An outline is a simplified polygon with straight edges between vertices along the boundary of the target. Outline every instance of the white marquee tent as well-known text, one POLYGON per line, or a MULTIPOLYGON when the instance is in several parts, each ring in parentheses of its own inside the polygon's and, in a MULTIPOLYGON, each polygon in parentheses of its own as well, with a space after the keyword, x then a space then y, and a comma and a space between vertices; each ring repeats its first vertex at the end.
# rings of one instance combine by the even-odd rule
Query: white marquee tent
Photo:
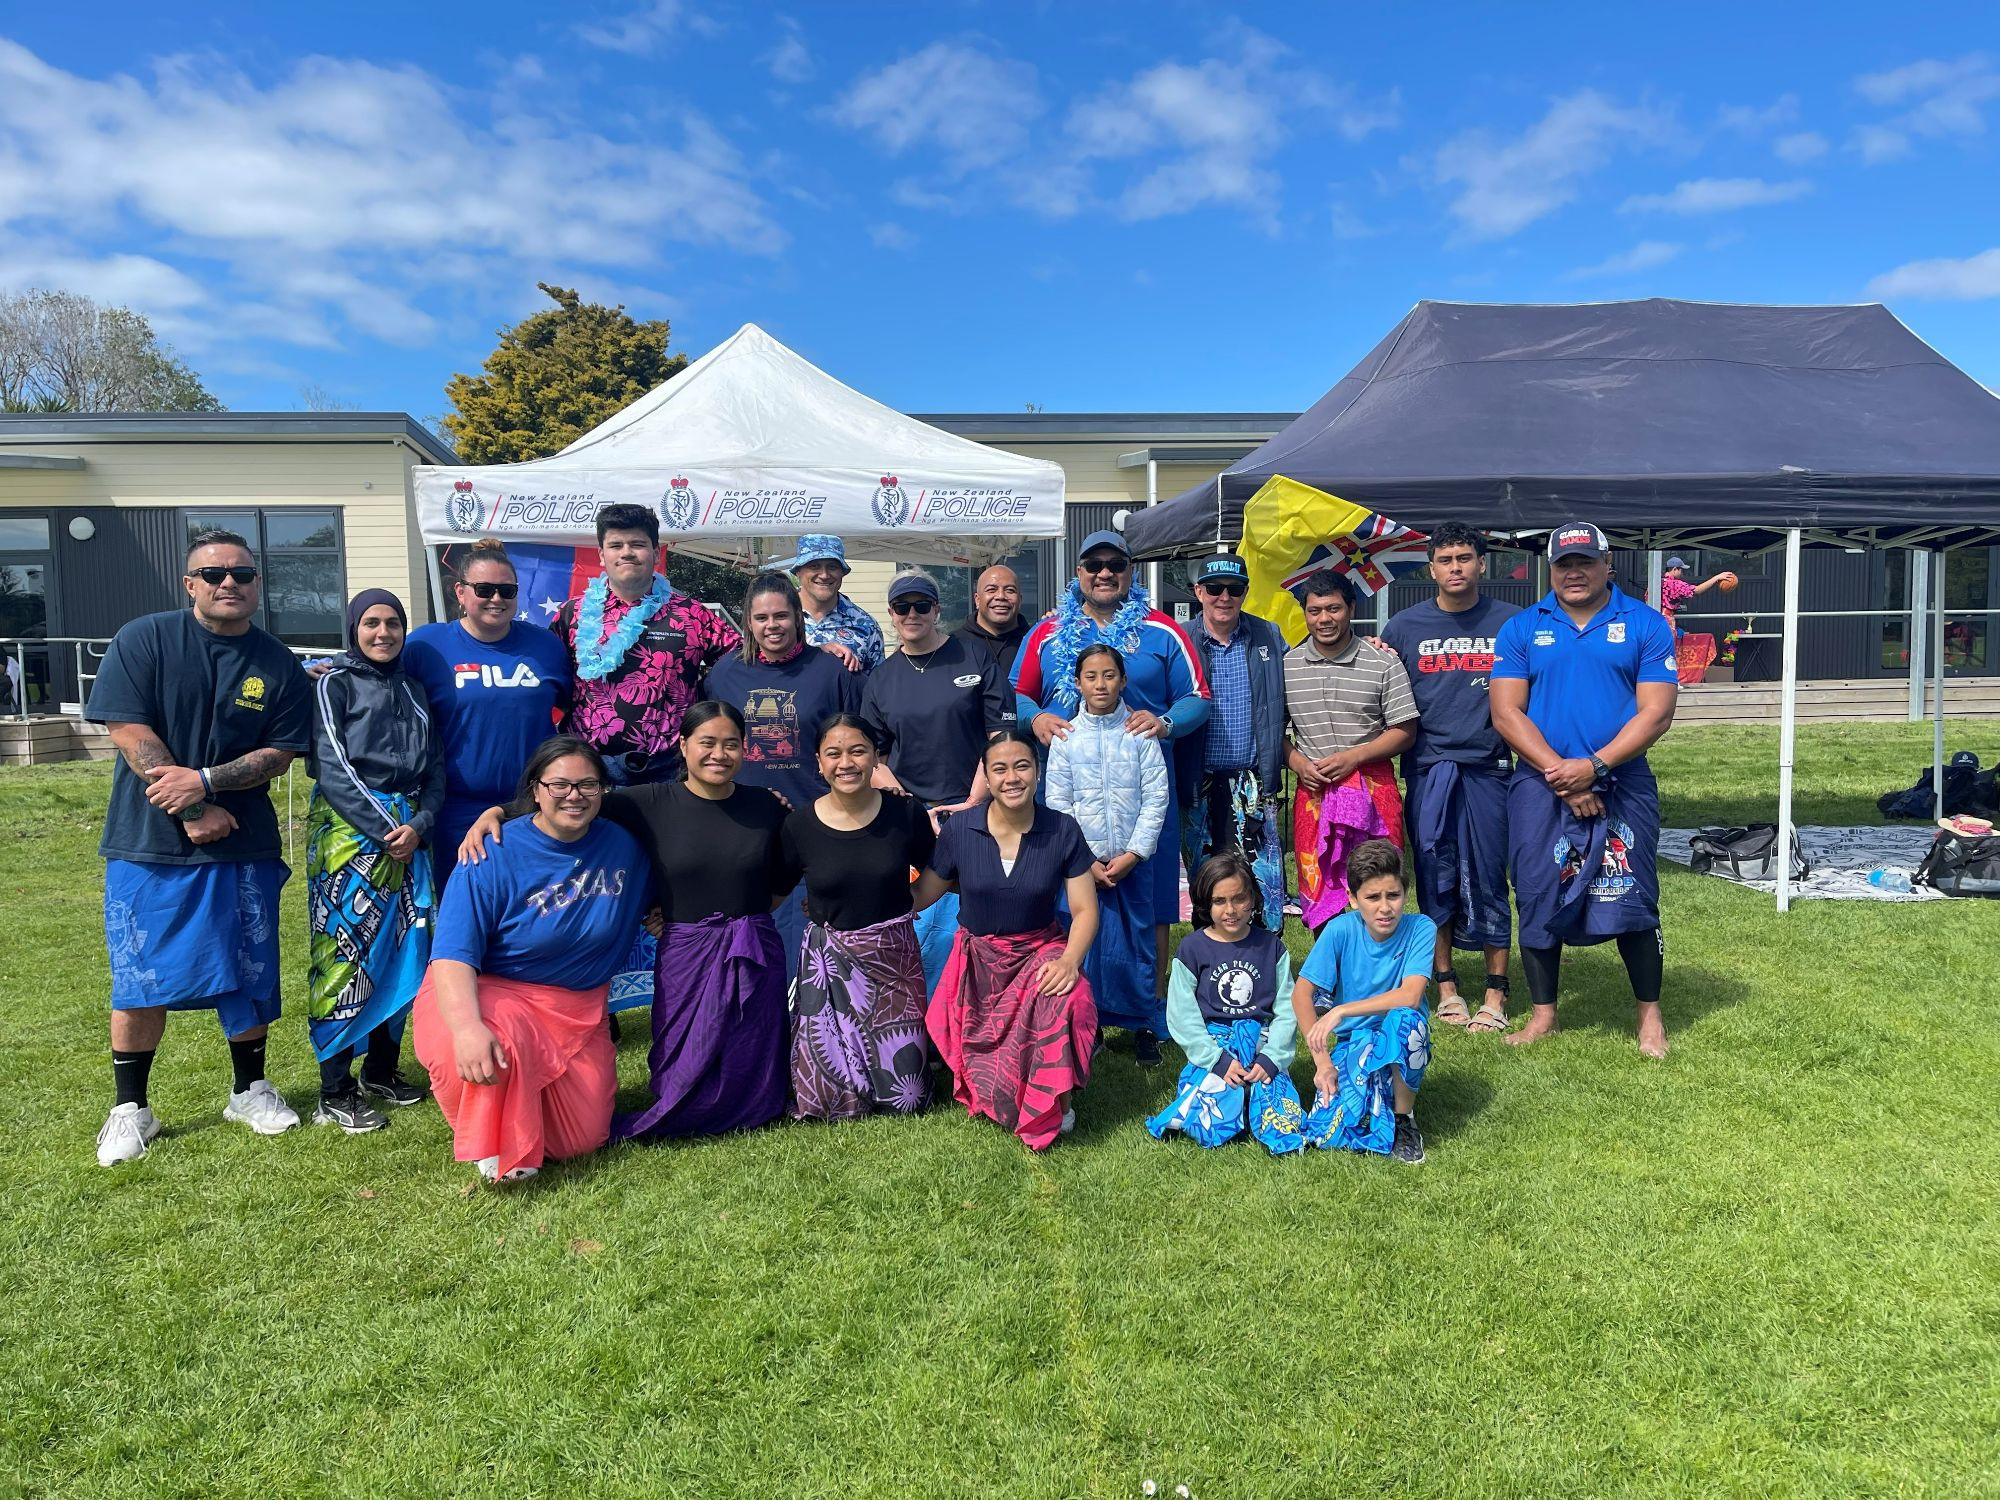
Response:
POLYGON ((659 514, 664 545, 744 568, 792 555, 802 533, 830 533, 843 537, 850 557, 961 565, 984 565, 1032 540, 1062 533, 1065 476, 1061 466, 987 447, 900 414, 833 379, 751 323, 723 343, 550 458, 509 465, 415 468, 412 476, 420 530, 426 545, 458 543, 486 535, 527 543, 594 544, 594 516, 605 504, 638 503, 659 514))

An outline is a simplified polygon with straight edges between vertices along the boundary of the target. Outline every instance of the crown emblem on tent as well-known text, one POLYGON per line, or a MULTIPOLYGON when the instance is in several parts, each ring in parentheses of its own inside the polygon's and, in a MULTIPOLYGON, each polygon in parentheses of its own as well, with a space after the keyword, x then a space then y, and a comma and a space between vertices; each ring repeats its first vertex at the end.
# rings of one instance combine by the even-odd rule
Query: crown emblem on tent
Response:
POLYGON ((678 490, 689 488, 690 482, 686 477, 680 476, 676 476, 670 482, 670 488, 678 490))
POLYGON ((897 476, 893 475, 880 476, 880 484, 883 489, 893 489, 899 487, 899 480, 897 476))
POLYGON ((459 480, 454 482, 453 488, 455 492, 466 494, 472 493, 474 488, 472 482, 468 480, 459 480))
POLYGON ((479 501, 472 482, 466 478, 453 482, 453 492, 446 505, 447 519, 455 531, 469 533, 478 529, 480 517, 479 501))
POLYGON ((687 477, 677 475, 670 479, 669 487, 660 499, 660 513, 662 521, 670 530, 682 531, 691 528, 697 517, 698 505, 687 477))

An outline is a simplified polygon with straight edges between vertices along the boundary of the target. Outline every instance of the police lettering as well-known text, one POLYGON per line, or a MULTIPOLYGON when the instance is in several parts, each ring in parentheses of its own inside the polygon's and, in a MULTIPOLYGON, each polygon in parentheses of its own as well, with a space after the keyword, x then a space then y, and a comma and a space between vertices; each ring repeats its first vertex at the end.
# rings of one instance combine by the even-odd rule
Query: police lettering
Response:
POLYGON ((535 688, 541 686, 542 681, 528 662, 522 661, 508 671, 489 663, 461 663, 454 666, 455 687, 462 690, 474 681, 487 688, 535 688))
POLYGON ((623 895, 625 888, 625 871, 596 869, 580 871, 541 889, 528 893, 527 898, 541 916, 548 916, 584 898, 615 898, 623 895))
POLYGON ((825 506, 825 496, 811 496, 802 490, 724 490, 715 498, 710 517, 717 522, 820 523, 825 506))

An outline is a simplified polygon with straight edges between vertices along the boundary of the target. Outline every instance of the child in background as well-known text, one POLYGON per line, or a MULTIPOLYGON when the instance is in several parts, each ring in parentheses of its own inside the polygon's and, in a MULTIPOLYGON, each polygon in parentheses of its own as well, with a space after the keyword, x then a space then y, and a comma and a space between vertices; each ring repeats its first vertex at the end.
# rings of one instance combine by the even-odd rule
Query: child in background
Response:
POLYGON ((1305 1140, 1315 1146, 1392 1155, 1398 1162, 1413 1165, 1424 1161, 1424 1144, 1413 1118, 1414 1099, 1430 1056, 1426 996, 1436 933, 1432 920, 1405 909, 1403 856, 1391 842, 1377 839, 1361 844, 1348 859, 1346 876, 1352 907, 1323 928, 1294 986, 1291 1005, 1315 1063, 1315 1104, 1303 1123, 1305 1140))
POLYGON ((1262 928, 1262 899, 1251 861, 1233 850, 1207 859, 1197 871, 1192 890, 1193 931, 1180 943, 1171 968, 1167 1013, 1169 1031, 1188 1058, 1174 1103, 1146 1124, 1156 1140, 1178 1129, 1205 1147, 1219 1147, 1247 1130, 1274 1155, 1303 1149, 1303 1106, 1288 1071, 1296 1049, 1297 1021, 1287 1001, 1293 984, 1292 961, 1281 935, 1262 928))
POLYGON ((1144 1067, 1160 1063, 1158 1036, 1166 1027, 1165 1006, 1156 989, 1155 925, 1175 915, 1154 913, 1147 862, 1155 857, 1169 802, 1168 768, 1158 739, 1126 731, 1129 711, 1121 700, 1126 678, 1123 655, 1111 646, 1099 644, 1083 650, 1075 666, 1081 704, 1070 734, 1049 744, 1046 805, 1076 818, 1093 855, 1101 925, 1083 966, 1096 1002, 1100 1025, 1121 1026, 1135 1033, 1135 1059, 1144 1067))

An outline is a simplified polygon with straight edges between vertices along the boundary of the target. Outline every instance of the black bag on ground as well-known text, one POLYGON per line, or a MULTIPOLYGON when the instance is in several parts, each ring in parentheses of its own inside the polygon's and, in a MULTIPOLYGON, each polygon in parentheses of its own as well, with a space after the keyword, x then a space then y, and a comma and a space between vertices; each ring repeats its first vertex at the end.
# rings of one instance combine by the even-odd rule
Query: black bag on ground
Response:
MULTIPOLYGON (((1774 823, 1760 823, 1744 826, 1714 827, 1698 830, 1690 840, 1691 868, 1697 873, 1715 873, 1739 880, 1775 880, 1777 876, 1778 827, 1774 823)), ((1791 840, 1791 872, 1794 880, 1805 880, 1811 869, 1794 830, 1791 840)))
MULTIPOLYGON (((1942 771, 1943 817, 1980 811, 1979 758, 1972 751, 1954 752, 1942 771)), ((1934 799, 1931 770, 1926 768, 1908 789, 1886 793, 1877 801, 1878 811, 1883 818, 1912 818, 1928 820, 1933 817, 1934 799)))
POLYGON ((1966 836, 1941 829, 1914 876, 1914 883, 1929 885, 1947 895, 1967 897, 2000 897, 2000 835, 1966 836))

